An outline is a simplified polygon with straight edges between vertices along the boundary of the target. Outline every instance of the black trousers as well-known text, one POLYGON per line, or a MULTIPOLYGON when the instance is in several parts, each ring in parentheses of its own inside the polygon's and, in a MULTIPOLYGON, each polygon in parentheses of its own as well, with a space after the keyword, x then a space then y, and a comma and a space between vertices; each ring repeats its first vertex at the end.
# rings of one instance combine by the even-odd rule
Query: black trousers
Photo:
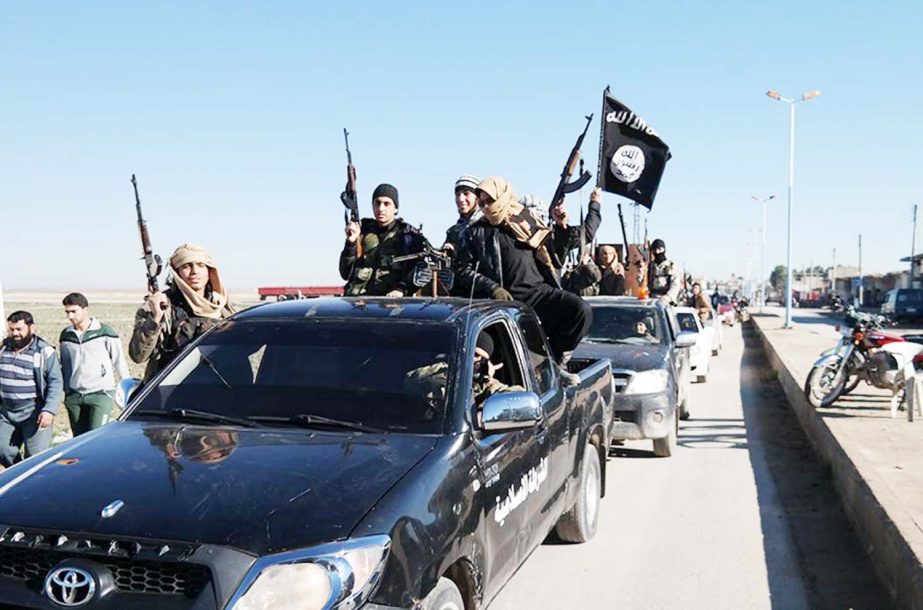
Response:
POLYGON ((587 333, 592 322, 592 311, 589 305, 577 295, 557 289, 551 289, 534 296, 529 302, 540 320, 547 336, 555 359, 559 362, 564 353, 575 349, 581 340, 587 333))

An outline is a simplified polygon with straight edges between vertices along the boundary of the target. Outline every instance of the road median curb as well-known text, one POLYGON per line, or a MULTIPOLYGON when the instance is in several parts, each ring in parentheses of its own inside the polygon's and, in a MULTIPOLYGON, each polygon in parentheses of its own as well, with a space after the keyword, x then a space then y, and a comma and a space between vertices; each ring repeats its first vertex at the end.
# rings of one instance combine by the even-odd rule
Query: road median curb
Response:
POLYGON ((846 513, 874 563, 885 588, 889 591, 898 607, 923 610, 923 568, 918 551, 923 550, 923 531, 871 466, 865 464, 860 451, 852 445, 849 435, 840 430, 832 430, 823 416, 810 405, 803 393, 804 380, 794 373, 779 354, 771 336, 771 328, 763 326, 779 321, 774 317, 754 317, 751 322, 772 367, 775 371, 790 405, 821 462, 830 467, 834 483, 846 513))

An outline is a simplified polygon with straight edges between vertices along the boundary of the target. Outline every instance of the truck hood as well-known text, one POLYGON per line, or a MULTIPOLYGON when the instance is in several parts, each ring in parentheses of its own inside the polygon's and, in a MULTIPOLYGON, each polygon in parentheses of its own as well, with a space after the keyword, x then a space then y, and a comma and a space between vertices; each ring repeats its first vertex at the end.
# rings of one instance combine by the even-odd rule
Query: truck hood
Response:
POLYGON ((575 351, 574 357, 594 359, 605 358, 609 359, 613 369, 624 369, 632 371, 640 371, 652 369, 666 369, 669 356, 668 346, 656 345, 645 346, 626 344, 607 344, 582 342, 575 351))
POLYGON ((436 437, 422 435, 333 433, 304 430, 197 426, 126 421, 114 423, 55 448, 0 474, 0 524, 68 532, 227 545, 259 555, 345 538, 382 496, 435 446, 436 437), (125 504, 114 516, 102 518, 101 510, 119 499, 125 504))

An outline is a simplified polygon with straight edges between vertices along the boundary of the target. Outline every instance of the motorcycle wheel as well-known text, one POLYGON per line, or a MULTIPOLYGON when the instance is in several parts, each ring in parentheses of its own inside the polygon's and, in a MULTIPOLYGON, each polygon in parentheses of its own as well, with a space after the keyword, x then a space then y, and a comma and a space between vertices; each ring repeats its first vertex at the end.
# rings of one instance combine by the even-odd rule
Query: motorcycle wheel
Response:
POLYGON ((849 377, 840 396, 843 396, 848 394, 856 388, 862 379, 862 377, 858 373, 865 365, 865 358, 861 354, 861 352, 855 351, 850 361, 849 369, 849 377))
POLYGON ((841 393, 840 396, 844 396, 848 394, 856 388, 861 381, 861 377, 857 373, 850 376, 841 393))
POLYGON ((827 367, 814 367, 806 380, 804 390, 805 396, 811 405, 816 408, 824 408, 830 406, 842 395, 847 379, 840 368, 834 369, 827 367))

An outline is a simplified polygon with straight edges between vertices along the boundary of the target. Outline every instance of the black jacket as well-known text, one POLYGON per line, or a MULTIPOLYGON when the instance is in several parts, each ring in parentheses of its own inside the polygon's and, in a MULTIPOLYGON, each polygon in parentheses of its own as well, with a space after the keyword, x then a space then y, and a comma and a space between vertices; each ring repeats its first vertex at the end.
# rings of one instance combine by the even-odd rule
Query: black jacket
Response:
MULTIPOLYGON (((496 287, 505 286, 503 281, 500 249, 496 236, 497 229, 489 224, 486 218, 482 218, 468 227, 467 238, 464 249, 456 254, 455 262, 456 286, 465 294, 470 294, 474 286, 474 297, 489 298, 496 287)), ((571 226, 566 229, 554 224, 552 235, 546 243, 553 262, 556 268, 560 269, 568 253, 580 246, 580 226, 571 226)), ((599 202, 590 202, 588 212, 584 221, 586 243, 591 243, 601 222, 600 207, 599 202)), ((544 265, 540 264, 538 266, 547 284, 555 288, 561 288, 559 277, 544 265)))

